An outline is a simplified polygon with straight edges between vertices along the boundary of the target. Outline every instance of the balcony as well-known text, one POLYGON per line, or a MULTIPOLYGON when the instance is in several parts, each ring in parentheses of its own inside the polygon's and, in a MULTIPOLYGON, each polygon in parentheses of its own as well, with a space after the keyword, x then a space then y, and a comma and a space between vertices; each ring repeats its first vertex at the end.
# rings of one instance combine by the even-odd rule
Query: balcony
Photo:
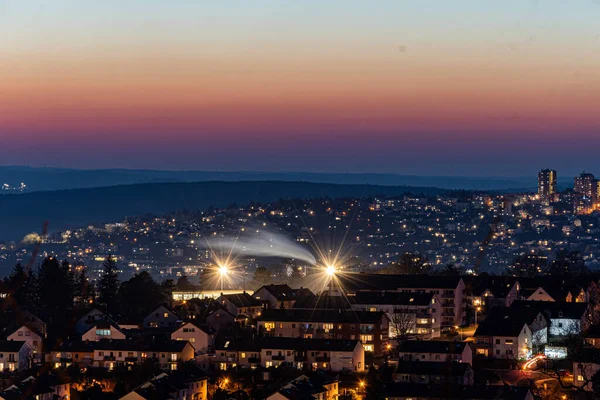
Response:
POLYGON ((115 361, 116 359, 116 357, 114 356, 110 356, 110 355, 108 356, 104 356, 104 361, 115 361))
POLYGON ((61 363, 67 362, 71 362, 73 361, 72 357, 61 357, 60 360, 61 363))
POLYGON ((308 359, 306 355, 297 355, 294 357, 294 361, 297 362, 306 362, 308 359))
POLYGON ((260 358, 258 357, 249 357, 248 360, 249 363, 252 364, 259 364, 260 362, 260 358))
POLYGON ((272 358, 272 360, 277 361, 281 361, 285 360, 285 355, 273 355, 272 358))
POLYGON ((454 311, 444 311, 443 313, 442 311, 442 316, 452 317, 456 316, 455 315, 454 311))
POLYGON ((128 362, 137 362, 138 360, 138 358, 136 357, 125 357, 125 361, 128 362))
POLYGON ((329 356, 319 356, 314 359, 318 362, 330 362, 330 360, 331 360, 329 356))

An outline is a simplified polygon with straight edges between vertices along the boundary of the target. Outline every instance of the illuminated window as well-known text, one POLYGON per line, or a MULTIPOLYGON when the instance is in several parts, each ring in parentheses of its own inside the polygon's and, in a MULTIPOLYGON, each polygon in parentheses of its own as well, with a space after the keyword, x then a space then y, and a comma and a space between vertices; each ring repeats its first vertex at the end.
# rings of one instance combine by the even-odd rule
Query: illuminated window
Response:
POLYGON ((163 315, 164 318, 168 318, 169 315, 168 312, 165 312, 163 315))
POLYGON ((109 329, 97 329, 96 331, 96 335, 99 336, 110 336, 111 334, 111 330, 109 329))
POLYGON ((240 356, 242 358, 246 358, 246 353, 241 353, 240 356))
POLYGON ((268 368, 269 368, 273 366, 273 365, 272 361, 266 361, 265 365, 267 369, 268 368))
POLYGON ((361 335, 360 338, 361 338, 361 342, 372 342, 373 340, 373 335, 361 335))
POLYGON ((370 307, 369 311, 372 312, 376 312, 377 310, 377 308, 375 307, 370 307))
POLYGON ((578 381, 580 382, 584 381, 584 377, 582 375, 578 375, 577 378, 578 381))
POLYGON ((275 323, 271 322, 266 322, 264 325, 266 331, 270 331, 274 329, 275 329, 275 323))
POLYGON ((373 352, 374 350, 374 346, 372 345, 364 345, 364 350, 369 352, 373 352))

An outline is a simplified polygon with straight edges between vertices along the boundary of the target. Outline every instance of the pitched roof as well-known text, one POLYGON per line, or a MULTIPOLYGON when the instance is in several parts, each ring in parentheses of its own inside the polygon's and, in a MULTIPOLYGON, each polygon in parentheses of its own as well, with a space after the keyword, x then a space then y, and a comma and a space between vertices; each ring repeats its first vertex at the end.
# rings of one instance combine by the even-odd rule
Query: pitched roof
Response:
POLYGON ((219 297, 225 298, 237 307, 258 307, 262 306, 262 302, 256 299, 247 293, 245 291, 244 293, 232 294, 222 295, 219 297))
POLYGON ((399 393, 404 397, 436 399, 463 400, 486 399, 521 400, 526 400, 530 395, 530 389, 526 387, 485 385, 473 385, 469 386, 461 385, 439 385, 417 384, 389 383, 384 385, 381 391, 380 398, 392 398, 399 393))
POLYGON ((524 301, 520 300, 512 303, 511 308, 515 308, 516 310, 533 309, 538 311, 551 318, 581 319, 584 316, 588 309, 588 303, 574 302, 557 302, 535 301, 524 301))
POLYGON ((386 275, 374 274, 352 273, 343 273, 336 277, 340 285, 347 292, 367 291, 371 290, 387 290, 410 289, 456 289, 462 278, 459 276, 441 276, 419 275, 386 275))
POLYGON ((320 295, 316 295, 299 297, 294 304, 292 308, 294 309, 317 310, 347 310, 351 308, 351 302, 348 297, 340 296, 331 296, 324 294, 320 295))
POLYGON ((494 336, 515 337, 519 336, 521 332, 527 324, 523 321, 518 321, 508 317, 504 320, 492 319, 487 319, 480 323, 473 336, 494 336))
POLYGON ((280 301, 289 300, 293 300, 303 296, 312 296, 314 295, 309 289, 305 288, 292 289, 289 285, 285 284, 273 284, 269 285, 265 285, 258 289, 255 293, 262 289, 266 290, 278 300, 280 301))
POLYGON ((0 341, 0 352, 7 352, 16 353, 20 351, 22 347, 26 345, 26 342, 18 341, 14 341, 10 340, 12 341, 0 341))
POLYGON ((501 298, 505 298, 513 287, 517 282, 517 278, 506 276, 487 276, 474 283, 474 286, 472 292, 474 296, 482 296, 487 289, 492 293, 494 297, 501 298))
POLYGON ((417 340, 412 341, 405 341, 399 346, 398 351, 401 353, 429 353, 452 354, 461 354, 468 345, 466 342, 459 342, 437 341, 433 340, 429 341, 417 340))
POLYGON ((334 322, 367 323, 379 323, 382 318, 387 318, 383 312, 354 311, 338 310, 307 310, 285 309, 268 309, 263 311, 259 320, 264 321, 278 321, 301 322, 334 322))
MULTIPOLYGON (((535 321, 540 313, 538 309, 527 304, 522 307, 517 305, 517 307, 514 301, 511 307, 494 307, 487 316, 486 320, 502 322, 507 319, 515 321, 523 322, 529 325, 535 321)), ((532 303, 530 302, 523 302, 525 303, 532 303)))
POLYGON ((430 304, 435 295, 431 293, 430 294, 424 293, 389 292, 359 292, 354 296, 349 296, 348 299, 353 304, 374 304, 387 305, 410 306, 426 306, 430 304))
POLYGON ((461 376, 471 369, 470 365, 467 363, 450 362, 420 361, 406 361, 400 360, 398 364, 397 372, 401 374, 437 375, 452 376, 461 376))

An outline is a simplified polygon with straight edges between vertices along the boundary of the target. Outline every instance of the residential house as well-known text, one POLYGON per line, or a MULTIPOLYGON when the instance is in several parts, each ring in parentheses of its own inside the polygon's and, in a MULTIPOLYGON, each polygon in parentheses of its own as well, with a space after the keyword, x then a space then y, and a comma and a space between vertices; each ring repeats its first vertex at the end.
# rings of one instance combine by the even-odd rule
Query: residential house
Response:
POLYGON ((211 327, 217 331, 217 332, 226 327, 231 326, 235 323, 235 315, 234 315, 225 309, 220 308, 213 311, 206 317, 206 321, 211 327))
POLYGON ((586 391, 589 392, 593 391, 593 379, 600 370, 600 349, 594 348, 590 348, 588 349, 584 349, 573 361, 573 385, 586 391))
POLYGON ((309 400, 313 399, 320 400, 337 400, 339 397, 339 380, 319 374, 319 375, 314 374, 310 376, 303 375, 291 381, 285 385, 275 393, 268 397, 267 400, 298 400, 305 399, 309 400))
POLYGON ((315 339, 266 337, 261 338, 251 338, 244 340, 224 340, 216 346, 215 355, 215 361, 219 369, 224 370, 237 366, 253 368, 259 365, 266 368, 283 366, 303 370, 351 371, 360 372, 365 370, 364 349, 361 343, 357 340, 315 339))
POLYGON ((472 349, 469 343, 463 342, 433 341, 415 340, 417 341, 404 341, 398 348, 399 359, 406 361, 419 361, 438 362, 442 363, 447 362, 451 362, 466 363, 472 365, 473 353, 472 349))
POLYGON ((262 309, 262 302, 256 299, 244 291, 244 293, 221 295, 217 300, 224 308, 236 317, 245 317, 255 319, 261 315, 262 309))
POLYGON ((202 325, 197 325, 187 322, 189 323, 185 323, 171 334, 171 340, 188 341, 193 345, 197 353, 205 353, 214 346, 214 331, 210 326, 202 325))
POLYGON ((19 371, 27 369, 31 366, 33 354, 33 350, 26 341, 14 341, 8 340, 10 341, 0 341, 0 372, 5 371, 19 371))
POLYGON ((190 374, 162 373, 139 386, 132 391, 121 398, 121 400, 149 400, 160 399, 171 400, 181 400, 185 399, 196 400, 207 400, 207 385, 208 377, 203 375, 190 374))
POLYGON ((93 308, 93 309, 84 313, 77 321, 75 326, 76 332, 82 335, 90 330, 94 326, 99 322, 103 321, 108 319, 108 316, 103 312, 97 308, 93 308))
POLYGON ((451 330, 454 326, 466 324, 466 295, 465 284, 462 278, 458 276, 401 275, 389 275, 354 273, 347 273, 336 276, 335 282, 329 284, 329 295, 352 296, 360 292, 383 292, 433 293, 437 295, 442 305, 442 319, 441 326, 443 331, 451 330))
POLYGON ((306 338, 340 339, 349 340, 360 340, 364 347, 365 351, 372 352, 377 355, 382 354, 386 350, 389 343, 389 320, 385 312, 378 312, 343 310, 305 310, 269 309, 264 311, 258 322, 258 328, 265 336, 295 338, 299 337, 306 338))
POLYGON ((542 346, 548 342, 548 329, 549 321, 546 315, 537 309, 536 303, 525 301, 514 301, 511 307, 500 307, 494 308, 488 318, 490 320, 502 321, 508 319, 515 321, 526 323, 532 332, 532 346, 542 346))
POLYGON ((385 312, 389 319, 389 338, 406 337, 415 337, 425 339, 432 339, 441 336, 442 306, 437 294, 431 293, 377 292, 359 292, 348 298, 353 310, 358 310, 374 312, 385 312))
POLYGON ((523 304, 527 301, 518 301, 513 303, 511 308, 515 307, 518 310, 523 310, 528 306, 544 315, 548 322, 548 332, 549 336, 562 337, 573 335, 578 335, 587 330, 589 323, 588 303, 576 302, 561 302, 555 301, 551 302, 539 301, 530 301, 529 304, 523 304))
POLYGON ((108 340, 101 340, 96 342, 73 342, 62 346, 51 354, 51 361, 56 367, 69 365, 73 363, 89 366, 105 368, 110 370, 117 366, 132 364, 141 364, 148 360, 152 360, 164 370, 177 370, 179 362, 186 362, 194 359, 195 353, 194 348, 188 341, 171 341, 146 344, 133 343, 125 340, 112 341, 108 340))
POLYGON ((475 340, 474 346, 476 356, 504 359, 524 359, 529 358, 532 352, 532 333, 527 323, 507 317, 502 319, 494 318, 489 318, 479 324, 474 334, 475 340))
POLYGON ((473 308, 478 310, 479 316, 483 316, 490 310, 495 307, 510 307, 513 301, 518 300, 519 296, 520 284, 514 277, 500 276, 488 276, 484 277, 473 277, 473 288, 471 291, 471 304, 473 308))
POLYGON ((424 384, 470 385, 474 384, 474 374, 471 365, 467 363, 444 362, 430 361, 399 361, 398 366, 393 376, 394 382, 424 384))
POLYGON ((71 395, 70 390, 70 382, 56 375, 50 373, 46 373, 36 377, 30 376, 19 383, 10 386, 0 393, 0 399, 20 399, 31 398, 37 400, 69 400, 71 395))
POLYGON ((32 352, 33 362, 37 363, 42 361, 43 353, 43 341, 42 334, 36 330, 33 326, 22 325, 17 329, 7 336, 7 340, 12 341, 17 341, 26 342, 29 346, 32 352))
POLYGON ((82 341, 99 341, 104 339, 117 340, 126 340, 126 335, 120 328, 106 320, 98 322, 86 332, 82 336, 82 341))
POLYGON ((600 349, 600 325, 591 325, 587 331, 586 331, 584 336, 585 338, 585 344, 590 347, 600 349))
POLYGON ((252 297, 262 302, 265 308, 278 309, 289 309, 293 307, 298 298, 305 297, 311 297, 315 295, 307 288, 292 289, 286 284, 272 284, 270 285, 265 285, 255 291, 252 297))
POLYGON ((175 313, 164 306, 160 306, 152 312, 143 319, 143 327, 147 329, 148 328, 173 328, 178 327, 181 323, 181 318, 175 313))

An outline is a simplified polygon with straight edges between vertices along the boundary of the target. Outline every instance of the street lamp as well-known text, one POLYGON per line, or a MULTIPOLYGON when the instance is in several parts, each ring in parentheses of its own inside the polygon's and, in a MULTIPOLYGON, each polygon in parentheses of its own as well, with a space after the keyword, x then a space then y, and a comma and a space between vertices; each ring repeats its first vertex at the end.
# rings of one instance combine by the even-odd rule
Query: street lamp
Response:
POLYGON ((481 307, 477 306, 479 307, 476 307, 475 312, 475 325, 477 325, 477 316, 479 311, 481 311, 481 307))
POLYGON ((221 284, 221 292, 223 292, 223 282, 225 277, 229 272, 228 267, 225 265, 223 265, 219 267, 219 272, 221 284))
POLYGON ((331 265, 328 265, 326 268, 326 272, 329 277, 333 277, 335 275, 336 271, 336 270, 335 266, 331 265))
POLYGON ((459 332, 460 336, 461 343, 463 340, 463 336, 462 331, 458 328, 461 328, 457 325, 455 325, 455 329, 459 332))

